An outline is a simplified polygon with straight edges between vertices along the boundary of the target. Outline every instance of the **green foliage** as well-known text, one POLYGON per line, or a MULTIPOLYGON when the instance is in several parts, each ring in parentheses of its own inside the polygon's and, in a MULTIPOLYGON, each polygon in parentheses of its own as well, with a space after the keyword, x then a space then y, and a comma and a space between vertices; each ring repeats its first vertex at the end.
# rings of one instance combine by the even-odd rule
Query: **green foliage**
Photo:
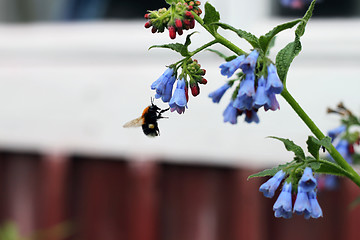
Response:
POLYGON ((281 50, 279 52, 276 57, 276 65, 278 74, 284 85, 286 84, 286 77, 291 64, 294 59, 300 52, 302 48, 300 40, 300 37, 304 35, 306 25, 311 16, 314 9, 315 4, 316 0, 314 0, 309 7, 307 11, 302 19, 301 23, 298 26, 295 32, 295 40, 292 42, 288 44, 281 50))
POLYGON ((331 147, 331 139, 330 137, 326 137, 321 140, 319 140, 312 136, 309 136, 307 142, 307 147, 308 151, 315 159, 319 159, 319 150, 322 146, 328 149, 331 147))
POLYGON ((220 23, 215 23, 213 24, 217 25, 226 30, 230 30, 236 33, 239 37, 244 39, 249 43, 251 44, 253 48, 255 48, 259 49, 260 47, 259 39, 254 35, 250 33, 240 29, 237 29, 232 26, 228 24, 222 23, 218 22, 220 23))
POLYGON ((236 55, 226 56, 226 55, 219 51, 212 49, 207 49, 207 50, 216 54, 220 57, 224 59, 226 61, 230 61, 236 58, 238 56, 236 55))
POLYGON ((256 177, 261 177, 272 176, 276 174, 276 173, 282 169, 282 166, 278 166, 270 169, 266 169, 262 171, 255 174, 250 175, 248 178, 249 179, 256 177))
POLYGON ((285 86, 287 73, 293 60, 300 52, 302 48, 299 36, 296 36, 294 41, 286 45, 284 48, 279 51, 276 57, 276 66, 279 77, 285 86))
POLYGON ((314 172, 322 174, 327 174, 341 176, 346 176, 348 177, 352 175, 347 171, 335 163, 331 162, 327 160, 321 160, 320 163, 320 167, 314 172))
POLYGON ((206 2, 205 5, 205 14, 203 19, 204 23, 209 29, 211 31, 214 33, 217 31, 218 27, 212 23, 215 23, 219 22, 220 18, 220 16, 219 12, 216 11, 215 7, 213 7, 210 3, 206 2))
POLYGON ((191 43, 190 36, 197 32, 193 32, 193 33, 187 35, 186 40, 184 44, 179 43, 175 43, 160 45, 154 45, 149 48, 149 50, 153 48, 167 48, 175 51, 179 53, 183 56, 186 57, 190 56, 190 54, 188 50, 188 47, 191 43))
POLYGON ((302 20, 304 19, 299 19, 279 25, 275 27, 270 31, 264 35, 262 36, 260 36, 259 41, 260 46, 264 53, 267 53, 269 49, 270 45, 271 42, 276 35, 282 31, 286 30, 291 28, 300 22, 304 21, 302 20))
POLYGON ((285 147, 288 151, 292 151, 295 155, 295 159, 298 160, 303 160, 305 159, 305 155, 301 147, 297 145, 292 141, 291 140, 277 137, 272 136, 269 138, 273 138, 282 141, 284 143, 285 147))

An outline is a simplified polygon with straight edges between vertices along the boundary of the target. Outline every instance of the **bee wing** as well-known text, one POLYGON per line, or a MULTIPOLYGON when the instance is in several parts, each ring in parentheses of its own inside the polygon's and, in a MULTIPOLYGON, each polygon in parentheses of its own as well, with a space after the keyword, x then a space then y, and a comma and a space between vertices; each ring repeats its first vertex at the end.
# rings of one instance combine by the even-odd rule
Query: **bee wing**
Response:
POLYGON ((128 122, 123 125, 124 128, 135 127, 139 127, 143 125, 144 123, 144 118, 140 117, 135 119, 134 119, 128 122))

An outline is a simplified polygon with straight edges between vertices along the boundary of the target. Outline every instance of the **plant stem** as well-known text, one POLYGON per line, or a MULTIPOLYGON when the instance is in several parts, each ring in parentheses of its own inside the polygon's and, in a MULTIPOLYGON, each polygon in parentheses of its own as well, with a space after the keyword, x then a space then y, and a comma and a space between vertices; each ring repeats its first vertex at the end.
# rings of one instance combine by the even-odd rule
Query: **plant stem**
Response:
MULTIPOLYGON (((321 131, 296 101, 288 91, 285 87, 281 94, 282 96, 289 104, 297 114, 303 121, 308 127, 315 136, 320 140, 324 138, 325 138, 325 136, 321 131)), ((350 174, 349 178, 356 184, 360 187, 360 177, 359 175, 340 154, 332 144, 331 147, 327 149, 329 153, 339 166, 350 173, 350 174)))
POLYGON ((208 44, 205 44, 202 46, 198 48, 192 52, 190 52, 190 55, 193 56, 199 52, 214 44, 218 43, 218 42, 216 39, 212 41, 207 43, 208 44))
POLYGON ((214 31, 204 24, 204 22, 202 18, 193 12, 192 11, 195 20, 211 34, 217 41, 219 43, 223 45, 238 55, 243 55, 247 53, 244 51, 231 42, 215 31, 214 31))

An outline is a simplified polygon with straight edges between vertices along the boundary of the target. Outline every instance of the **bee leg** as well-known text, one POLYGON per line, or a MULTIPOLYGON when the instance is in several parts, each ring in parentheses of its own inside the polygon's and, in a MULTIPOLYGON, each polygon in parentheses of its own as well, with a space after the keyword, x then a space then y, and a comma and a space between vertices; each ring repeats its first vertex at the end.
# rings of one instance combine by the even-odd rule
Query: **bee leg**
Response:
POLYGON ((171 108, 166 108, 168 109, 164 109, 159 112, 159 114, 163 113, 169 110, 171 108))

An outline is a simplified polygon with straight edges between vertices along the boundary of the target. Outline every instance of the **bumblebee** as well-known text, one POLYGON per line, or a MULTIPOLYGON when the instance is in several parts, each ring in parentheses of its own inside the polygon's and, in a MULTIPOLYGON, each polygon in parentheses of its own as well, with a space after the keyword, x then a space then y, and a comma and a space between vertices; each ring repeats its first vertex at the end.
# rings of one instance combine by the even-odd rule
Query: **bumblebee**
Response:
POLYGON ((158 126, 157 120, 162 118, 166 118, 168 117, 163 117, 162 114, 163 113, 169 110, 170 108, 165 109, 161 109, 153 103, 153 101, 151 98, 151 105, 147 107, 143 110, 141 117, 132 120, 128 122, 123 125, 124 128, 134 127, 138 127, 142 126, 142 129, 145 135, 152 137, 159 136, 160 132, 158 126))

